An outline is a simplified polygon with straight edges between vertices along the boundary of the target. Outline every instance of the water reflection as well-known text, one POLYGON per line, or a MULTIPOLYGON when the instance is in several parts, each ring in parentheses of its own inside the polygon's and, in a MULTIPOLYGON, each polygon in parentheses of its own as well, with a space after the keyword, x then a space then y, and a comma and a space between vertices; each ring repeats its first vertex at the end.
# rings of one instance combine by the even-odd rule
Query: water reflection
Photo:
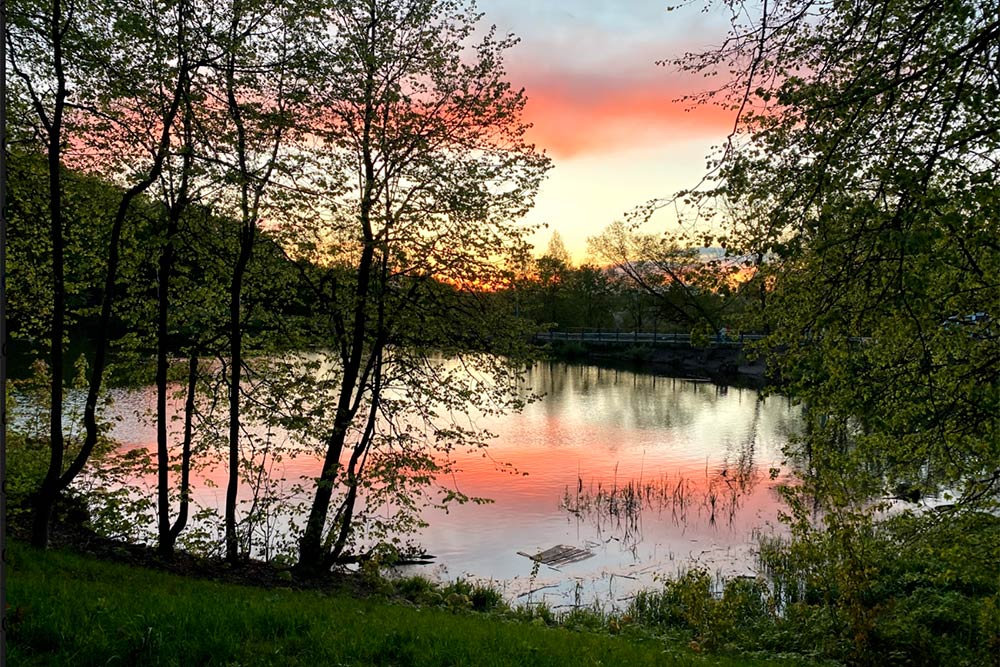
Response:
POLYGON ((592 524, 598 535, 608 535, 634 554, 635 548, 643 541, 643 517, 649 515, 668 520, 677 528, 684 528, 694 521, 706 520, 713 527, 722 521, 730 529, 736 528, 735 523, 743 501, 754 492, 763 475, 748 451, 733 464, 726 462, 720 469, 706 470, 703 479, 662 473, 653 479, 630 479, 621 484, 616 477, 608 487, 601 481, 586 483, 578 476, 575 489, 565 488, 560 507, 568 513, 592 524))
MULTIPOLYGON (((487 452, 453 452, 458 473, 440 482, 470 496, 492 498, 493 504, 453 506, 448 511, 426 510, 423 517, 431 524, 417 537, 424 548, 437 557, 435 569, 415 568, 418 573, 449 578, 461 576, 490 580, 504 589, 510 599, 561 605, 584 603, 622 604, 637 589, 656 585, 655 577, 698 565, 729 575, 752 573, 755 531, 772 529, 779 501, 773 487, 789 477, 782 460, 782 447, 799 424, 799 416, 784 397, 762 397, 757 390, 589 366, 545 363, 528 370, 524 392, 545 394, 519 414, 500 417, 470 417, 477 425, 498 434, 487 452), (557 568, 541 567, 517 552, 535 554, 560 544, 591 550, 595 556, 557 568)), ((121 418, 112 436, 130 447, 154 447, 155 430, 137 415, 151 406, 151 393, 139 391, 117 396, 116 410, 121 418)), ((281 461, 289 485, 317 473, 319 464, 311 454, 281 461)), ((221 492, 207 484, 215 473, 206 472, 194 494, 203 504, 222 506, 221 492)))
POLYGON ((462 459, 454 482, 466 493, 494 498, 494 505, 429 514, 423 544, 440 558, 442 576, 471 575, 502 582, 511 596, 557 605, 593 600, 614 604, 627 598, 637 588, 654 585, 654 577, 698 564, 725 574, 748 574, 753 566, 754 532, 773 525, 779 500, 772 487, 788 478, 780 452, 799 419, 785 398, 762 398, 758 391, 594 367, 552 363, 535 366, 528 374, 529 388, 546 396, 520 413, 487 424, 499 437, 491 447, 491 456, 528 473, 527 477, 498 476, 489 459, 462 459), (536 553, 561 543, 591 549, 595 557, 557 569, 545 567, 533 573, 533 563, 516 552, 536 553))

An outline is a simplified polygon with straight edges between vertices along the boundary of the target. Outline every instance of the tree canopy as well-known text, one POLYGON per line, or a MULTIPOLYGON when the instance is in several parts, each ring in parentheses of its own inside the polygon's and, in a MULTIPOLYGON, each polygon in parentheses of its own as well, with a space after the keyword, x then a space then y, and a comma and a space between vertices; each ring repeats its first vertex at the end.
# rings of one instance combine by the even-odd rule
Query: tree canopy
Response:
MULTIPOLYGON (((734 17, 727 39, 715 50, 685 56, 674 62, 690 72, 723 76, 723 83, 699 99, 732 110, 737 121, 701 186, 677 196, 691 216, 724 228, 723 242, 730 254, 751 259, 765 319, 774 334, 763 344, 784 389, 806 406, 808 424, 793 454, 802 466, 802 485, 788 490, 794 537, 778 570, 790 575, 785 602, 799 602, 799 590, 822 591, 823 599, 845 623, 849 662, 872 663, 902 601, 877 583, 883 569, 906 569, 912 552, 931 554, 953 572, 978 567, 958 554, 977 550, 979 563, 996 570, 997 552, 976 547, 983 535, 947 536, 952 521, 981 522, 987 532, 1000 497, 1000 333, 996 320, 1000 303, 1000 169, 1000 6, 993 0, 850 2, 802 0, 766 0, 762 3, 724 2, 734 17), (891 521, 878 521, 877 511, 897 504, 891 521)), ((942 595, 948 584, 926 583, 942 595)))
POLYGON ((220 442, 222 419, 212 406, 223 392, 228 397, 226 552, 231 561, 247 555, 246 516, 239 518, 240 490, 259 473, 267 437, 254 433, 254 422, 298 427, 325 459, 315 478, 315 497, 302 548, 304 567, 328 566, 371 531, 362 516, 390 497, 398 502, 398 525, 409 526, 438 465, 435 453, 457 446, 483 446, 488 438, 453 415, 465 404, 492 412, 521 404, 512 382, 518 365, 499 356, 525 349, 524 330, 493 291, 508 285, 528 252, 524 216, 550 163, 525 137, 525 92, 508 83, 502 57, 517 39, 483 27, 471 3, 448 0, 301 3, 287 0, 220 3, 180 0, 142 5, 57 0, 12 3, 8 33, 18 160, 14 203, 14 286, 25 290, 14 301, 18 331, 50 338, 50 466, 40 493, 35 494, 36 543, 44 546, 54 506, 86 466, 100 431, 98 398, 105 393, 108 355, 125 350, 156 353, 158 514, 161 551, 168 556, 186 521, 192 453, 220 442), (92 326, 99 309, 85 419, 89 437, 82 448, 69 447, 62 437, 67 334, 80 335, 79 322, 92 326), (172 358, 188 358, 183 434, 167 428, 172 358), (320 347, 322 361, 270 365, 251 354, 305 343, 320 347), (265 408, 257 387, 289 380, 288 372, 300 383, 265 408), (439 355, 464 355, 458 368, 446 367, 439 355), (204 406, 191 399, 195 387, 210 388, 204 406), (45 234, 36 224, 43 213, 49 223, 45 234), (180 501, 177 521, 171 521, 171 504, 180 501), (293 410, 309 404, 310 418, 293 410), (180 488, 170 481, 178 464, 180 488))
POLYGON ((1000 479, 997 374, 1000 346, 995 320, 1000 284, 997 163, 1000 158, 1000 78, 996 65, 1000 44, 998 4, 980 0, 941 3, 910 1, 845 3, 796 0, 764 3, 758 11, 734 2, 734 25, 720 48, 678 60, 685 69, 710 74, 722 68, 736 73, 705 99, 732 109, 738 120, 703 188, 682 194, 698 212, 729 217, 725 244, 731 253, 758 258, 758 281, 773 281, 768 312, 777 333, 771 344, 787 345, 790 353, 776 359, 792 387, 818 415, 835 416, 861 458, 879 460, 889 488, 905 482, 930 490, 948 487, 967 502, 995 497, 1000 479))

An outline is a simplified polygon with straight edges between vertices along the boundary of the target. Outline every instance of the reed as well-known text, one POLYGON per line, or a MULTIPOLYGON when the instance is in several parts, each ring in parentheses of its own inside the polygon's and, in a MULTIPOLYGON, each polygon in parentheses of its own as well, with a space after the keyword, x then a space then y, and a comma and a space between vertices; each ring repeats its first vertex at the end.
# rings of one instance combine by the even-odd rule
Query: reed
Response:
POLYGON ((683 526, 699 517, 712 525, 722 522, 732 526, 742 503, 764 476, 753 464, 741 461, 736 465, 713 470, 706 467, 703 479, 680 473, 674 474, 662 473, 656 477, 644 479, 641 475, 622 484, 618 483, 616 468, 610 485, 601 480, 592 480, 587 484, 578 473, 575 487, 566 486, 560 505, 566 511, 591 522, 600 530, 615 530, 624 542, 634 542, 641 538, 643 515, 668 516, 675 525, 683 526))

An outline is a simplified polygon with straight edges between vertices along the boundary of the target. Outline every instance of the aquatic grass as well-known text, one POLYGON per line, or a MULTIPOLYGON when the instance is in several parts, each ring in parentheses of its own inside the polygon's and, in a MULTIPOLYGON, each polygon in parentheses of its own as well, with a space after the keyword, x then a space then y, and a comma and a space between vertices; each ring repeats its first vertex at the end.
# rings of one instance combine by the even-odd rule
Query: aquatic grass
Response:
POLYGON ((734 465, 712 471, 706 466, 703 483, 690 476, 662 474, 651 479, 636 478, 619 485, 617 478, 617 465, 611 484, 592 480, 587 486, 579 475, 574 490, 567 486, 564 490, 561 507, 570 513, 593 522, 598 530, 606 529, 615 530, 624 544, 633 544, 641 539, 641 520, 644 513, 649 512, 662 516, 668 513, 675 525, 686 525, 691 518, 691 511, 706 516, 710 526, 722 520, 732 525, 743 500, 764 477, 752 462, 742 459, 734 465))
MULTIPOLYGON (((56 552, 39 552, 17 543, 11 545, 8 578, 11 624, 7 647, 11 665, 215 665, 470 666, 656 665, 718 665, 724 667, 811 664, 805 661, 774 658, 746 658, 697 654, 687 646, 628 626, 615 637, 604 618, 579 612, 565 616, 584 632, 549 626, 558 622, 557 615, 536 610, 478 614, 466 609, 424 608, 312 591, 254 588, 193 579, 56 552)), ((430 590, 411 581, 411 589, 430 590)))

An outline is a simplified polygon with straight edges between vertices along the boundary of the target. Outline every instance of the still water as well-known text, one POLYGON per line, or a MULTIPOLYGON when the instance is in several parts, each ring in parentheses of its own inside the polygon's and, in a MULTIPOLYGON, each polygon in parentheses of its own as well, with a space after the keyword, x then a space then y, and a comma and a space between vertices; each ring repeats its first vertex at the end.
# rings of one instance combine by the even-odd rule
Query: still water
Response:
MULTIPOLYGON (((782 448, 799 424, 798 411, 780 396, 764 398, 755 390, 590 366, 548 363, 536 365, 526 373, 528 386, 545 396, 518 414, 495 417, 481 424, 498 435, 485 456, 479 453, 456 455, 459 471, 449 483, 467 495, 492 498, 493 504, 453 506, 448 511, 426 510, 424 517, 429 523, 417 540, 436 559, 432 565, 412 566, 407 571, 441 579, 465 578, 493 582, 515 603, 544 602, 555 608, 582 603, 621 607, 636 590, 655 586, 657 577, 700 566, 719 576, 755 575, 753 554, 758 533, 778 531, 776 517, 781 504, 774 487, 789 480, 790 468, 783 463, 782 448), (560 544, 592 554, 585 559, 555 567, 539 565, 527 557, 560 544)), ((155 431, 134 418, 122 420, 112 435, 128 447, 154 447, 155 431)), ((148 391, 119 397, 118 410, 135 414, 153 396, 148 391)), ((203 488, 196 493, 200 502, 222 504, 223 488, 203 488)), ((296 474, 318 474, 318 462, 300 457, 294 464, 296 474)))

